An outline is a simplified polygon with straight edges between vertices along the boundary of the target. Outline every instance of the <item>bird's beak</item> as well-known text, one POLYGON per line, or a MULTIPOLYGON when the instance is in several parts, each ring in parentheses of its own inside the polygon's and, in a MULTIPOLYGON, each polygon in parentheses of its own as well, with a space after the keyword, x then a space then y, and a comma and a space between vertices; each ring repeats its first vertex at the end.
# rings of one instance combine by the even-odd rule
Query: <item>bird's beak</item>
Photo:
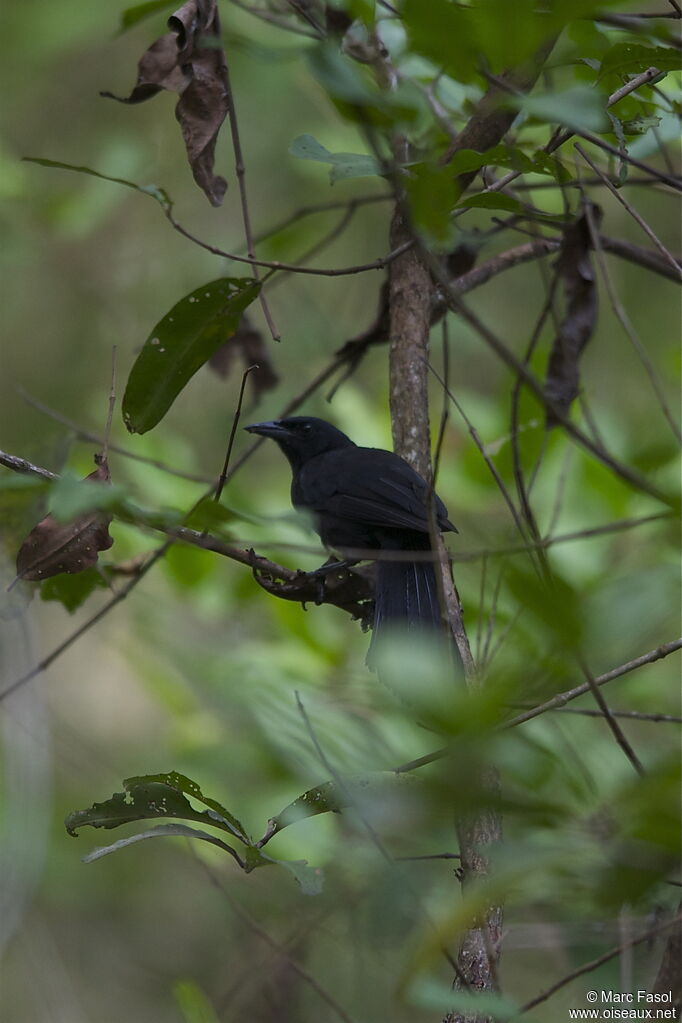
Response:
POLYGON ((289 432, 286 427, 282 425, 279 421, 267 421, 249 425, 243 428, 248 432, 278 439, 288 436, 289 432))

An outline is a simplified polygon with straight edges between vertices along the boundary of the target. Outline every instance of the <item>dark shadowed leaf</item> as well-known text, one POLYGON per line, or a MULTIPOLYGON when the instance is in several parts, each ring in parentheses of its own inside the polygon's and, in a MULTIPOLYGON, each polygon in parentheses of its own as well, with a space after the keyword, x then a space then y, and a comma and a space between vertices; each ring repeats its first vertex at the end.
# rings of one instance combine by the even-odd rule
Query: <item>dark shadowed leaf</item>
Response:
POLYGON ((315 161, 331 165, 330 174, 330 183, 349 178, 381 175, 382 171, 380 164, 373 156, 365 154, 343 153, 331 153, 312 136, 306 133, 294 139, 289 147, 289 154, 298 158, 315 161))
MULTIPOLYGON (((51 513, 35 526, 20 548, 16 559, 17 578, 32 581, 40 580, 62 573, 79 573, 94 566, 98 559, 98 552, 109 549, 114 542, 107 530, 113 515, 96 508, 78 516, 69 522, 59 522, 51 513)), ((110 484, 110 475, 107 462, 102 456, 95 456, 98 468, 85 479, 97 485, 110 484)))
POLYGON ((209 359, 209 367, 221 377, 226 379, 232 368, 235 357, 239 356, 245 368, 256 366, 249 375, 249 380, 255 401, 278 384, 279 378, 272 363, 265 339, 261 331, 254 327, 248 316, 244 313, 233 336, 223 343, 209 359))
POLYGON ((222 278, 202 286, 180 300, 154 328, 144 345, 130 373, 122 403, 123 418, 128 430, 133 433, 145 433, 159 423, 182 389, 196 372, 237 329, 243 312, 258 295, 260 285, 252 279, 222 278))
POLYGON ((65 824, 67 831, 74 836, 78 828, 85 826, 110 829, 139 820, 155 819, 167 817, 191 820, 212 826, 227 832, 248 845, 248 839, 240 822, 216 801, 204 797, 198 785, 176 771, 165 774, 151 775, 127 779, 123 782, 126 791, 116 793, 107 801, 93 804, 90 808, 73 812, 66 817, 65 824), (196 810, 186 797, 186 793, 208 806, 207 810, 196 810))
POLYGON ((512 102, 515 106, 543 122, 558 123, 576 131, 602 132, 609 129, 609 123, 606 114, 606 96, 590 87, 578 86, 562 92, 550 92, 515 98, 512 102))
POLYGON ((90 568, 78 574, 67 574, 63 573, 45 580, 40 587, 41 600, 49 602, 54 601, 60 603, 71 614, 80 607, 97 588, 107 588, 107 580, 105 574, 97 568, 90 568))
POLYGON ((189 163, 196 182, 215 207, 222 203, 227 186, 225 179, 214 174, 214 154, 218 133, 228 111, 229 101, 224 53, 222 47, 217 0, 189 0, 168 19, 169 32, 157 39, 139 59, 137 83, 128 97, 118 97, 107 91, 100 94, 130 105, 142 102, 165 90, 177 92, 180 96, 175 113, 181 128, 189 163))
MULTIPOLYGON (((564 413, 568 412, 573 401, 578 394, 580 385, 579 362, 581 354, 593 334, 597 320, 598 300, 594 269, 591 257, 591 237, 587 217, 584 212, 564 231, 561 250, 556 263, 556 271, 564 283, 567 307, 551 349, 545 386, 547 394, 564 413)), ((600 209, 592 204, 591 215, 596 225, 602 217, 600 209)), ((556 418, 548 410, 546 424, 550 427, 557 424, 556 418)))
POLYGON ((640 73, 653 66, 663 72, 682 69, 682 58, 679 50, 668 47, 651 47, 639 44, 620 43, 613 46, 603 57, 600 70, 600 78, 610 74, 619 75, 640 73))
POLYGON ((93 804, 90 808, 70 813, 65 820, 66 831, 75 837, 78 829, 87 826, 108 830, 137 821, 170 818, 189 820, 220 829, 240 841, 243 846, 239 853, 227 843, 212 834, 175 823, 161 825, 97 849, 84 857, 84 862, 90 862, 149 838, 177 836, 204 840, 228 852, 246 873, 263 866, 278 865, 294 876, 304 894, 315 895, 322 891, 323 871, 309 866, 306 861, 280 861, 269 856, 252 843, 240 822, 222 804, 204 795, 197 783, 177 772, 173 772, 129 778, 124 781, 125 791, 114 794, 109 800, 93 804), (207 810, 196 810, 186 796, 204 803, 207 810))
POLYGON ((246 832, 241 824, 227 809, 214 799, 204 796, 198 784, 179 772, 173 771, 172 772, 153 775, 135 777, 124 780, 124 786, 131 791, 133 787, 150 783, 162 784, 204 803, 213 814, 217 814, 220 822, 217 826, 228 825, 227 830, 243 841, 246 841, 246 832))

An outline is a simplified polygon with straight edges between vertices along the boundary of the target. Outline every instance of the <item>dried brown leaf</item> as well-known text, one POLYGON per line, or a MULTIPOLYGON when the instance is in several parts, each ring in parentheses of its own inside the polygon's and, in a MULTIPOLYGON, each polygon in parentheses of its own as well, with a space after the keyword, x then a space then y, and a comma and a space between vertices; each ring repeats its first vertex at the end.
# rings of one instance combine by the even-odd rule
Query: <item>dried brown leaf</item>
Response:
POLYGON ((214 174, 214 154, 218 133, 228 111, 229 100, 224 53, 222 47, 217 0, 189 0, 168 19, 169 31, 154 42, 139 59, 137 83, 128 97, 118 97, 107 91, 100 94, 130 105, 143 102, 163 90, 178 92, 180 98, 174 111, 180 125, 194 179, 215 207, 222 203, 227 186, 225 179, 214 174))
MULTIPOLYGON (((598 300, 595 273, 591 257, 591 232, 587 214, 583 213, 564 231, 561 250, 556 263, 556 272, 563 280, 566 299, 566 312, 553 343, 549 360, 545 388, 547 394, 563 413, 567 413, 580 388, 579 361, 582 352, 592 336, 596 325, 598 310, 598 300)), ((591 203, 591 217, 596 225, 601 221, 601 209, 591 203)), ((548 409, 547 416, 547 427, 557 425, 558 421, 548 409)))
MULTIPOLYGON (((62 573, 77 573, 94 566, 98 559, 98 552, 109 549, 114 541, 107 530, 113 515, 100 511, 94 511, 85 514, 68 523, 59 523, 50 513, 39 522, 24 541, 17 555, 16 566, 18 579, 37 581, 62 573)), ((101 483, 110 483, 111 479, 106 459, 96 455, 97 468, 85 480, 101 483)))
POLYGON ((241 319, 237 331, 225 341, 210 359, 208 364, 213 371, 222 378, 227 378, 233 367, 235 358, 239 355, 245 367, 256 366, 250 376, 255 401, 278 384, 279 378, 272 363, 265 339, 261 331, 254 327, 248 315, 244 314, 241 319))

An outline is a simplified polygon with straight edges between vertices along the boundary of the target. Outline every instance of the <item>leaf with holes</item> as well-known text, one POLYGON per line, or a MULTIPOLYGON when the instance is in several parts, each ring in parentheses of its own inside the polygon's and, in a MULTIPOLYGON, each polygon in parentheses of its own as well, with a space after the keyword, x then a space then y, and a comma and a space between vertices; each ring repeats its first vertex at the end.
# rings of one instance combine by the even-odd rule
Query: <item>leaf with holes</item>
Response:
POLYGON ((258 295, 261 285, 252 279, 234 278, 221 278, 200 287, 179 301, 156 325, 147 339, 130 373, 122 403, 123 420, 130 433, 145 433, 158 424, 181 391, 192 377, 237 330, 242 314, 258 295))
POLYGON ((246 844, 250 844, 243 827, 238 820, 216 801, 204 797, 198 785, 177 771, 162 774, 134 777, 124 781, 125 792, 116 793, 107 801, 93 804, 91 808, 72 812, 65 820, 66 829, 72 836, 83 826, 110 829, 139 820, 170 818, 190 820, 219 828, 246 844), (209 809, 197 811, 187 799, 188 795, 204 803, 209 809))
POLYGON ((391 771, 378 771, 369 773, 347 776, 341 779, 327 782, 308 790, 283 809, 278 815, 270 819, 264 836, 258 843, 259 848, 263 846, 275 835, 288 826, 306 818, 330 812, 339 813, 345 808, 359 804, 366 804, 368 800, 384 803, 395 796, 413 788, 419 781, 413 776, 406 774, 397 774, 391 771))

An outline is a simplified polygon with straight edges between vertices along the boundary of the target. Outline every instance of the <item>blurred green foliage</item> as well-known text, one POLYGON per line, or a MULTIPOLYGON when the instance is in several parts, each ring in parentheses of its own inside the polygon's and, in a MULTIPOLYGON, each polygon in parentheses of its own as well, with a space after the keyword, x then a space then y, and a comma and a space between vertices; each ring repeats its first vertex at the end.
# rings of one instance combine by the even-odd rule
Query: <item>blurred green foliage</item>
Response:
MULTIPOLYGON (((363 667, 368 637, 340 611, 276 601, 256 586, 247 567, 178 543, 130 596, 41 675, 2 704, 3 1008, 8 1022, 286 1020, 295 1023, 338 1018, 337 1003, 355 1020, 429 1021, 455 1006, 443 944, 453 953, 462 930, 491 897, 507 903, 499 1020, 554 981, 674 906, 680 835, 678 740, 674 723, 620 719, 647 772, 639 778, 602 719, 558 711, 505 730, 513 714, 583 682, 576 653, 595 676, 674 638, 679 626, 678 527, 672 516, 590 536, 590 530, 661 513, 657 501, 633 490, 558 431, 545 435, 541 405, 523 390, 519 413, 522 463, 528 476, 541 455, 530 498, 555 579, 549 591, 525 554, 500 554, 520 543, 507 507, 464 423, 450 410, 437 485, 461 534, 450 542, 466 623, 486 684, 468 696, 437 652, 396 636, 380 682, 363 667), (276 819, 268 854, 292 870, 241 872, 222 850, 172 837, 137 845, 85 868, 78 859, 94 847, 87 830, 74 844, 62 828, 65 816, 121 791, 122 779, 174 770, 194 780, 256 839, 276 819), (502 812, 505 830, 488 885, 461 895, 450 859, 414 859, 458 851, 453 819, 486 807, 502 812), (398 780, 385 772, 445 746, 448 755, 398 780), (500 772, 500 792, 492 795, 480 779, 490 763, 500 772), (313 876, 319 895, 305 899, 298 881, 313 876), (299 814, 302 796, 312 792, 314 814, 299 814)), ((466 5, 405 0, 402 20, 367 2, 339 5, 370 27, 375 16, 399 82, 387 93, 332 33, 322 44, 224 3, 221 12, 247 169, 246 182, 260 258, 293 262, 329 235, 316 265, 335 268, 369 262, 388 252, 389 182, 373 173, 388 151, 382 132, 402 131, 412 150, 404 173, 417 229, 438 252, 475 237, 481 263, 528 238, 494 230, 496 213, 535 211, 535 221, 518 225, 554 238, 590 174, 567 146, 552 164, 542 152, 555 122, 617 138, 603 114, 609 94, 651 64, 670 74, 613 106, 622 125, 643 119, 629 151, 669 173, 680 106, 671 21, 618 22, 628 3, 556 3, 543 22, 534 3, 466 5), (498 149, 494 166, 524 171, 515 196, 468 191, 451 218, 458 190, 439 162, 450 141, 442 120, 461 130, 487 87, 480 61, 494 75, 531 57, 551 32, 561 32, 540 87, 518 107, 512 145, 498 149)), ((26 393, 85 431, 102 436, 107 413, 112 345, 118 347, 117 397, 155 323, 207 282, 244 271, 181 237, 162 216, 170 195, 177 220, 208 244, 244 253, 238 183, 225 127, 216 154, 230 186, 223 208, 214 211, 191 180, 168 94, 133 109, 100 103, 99 89, 124 90, 140 53, 163 31, 170 4, 110 8, 30 0, 4 12, 5 70, 13 101, 0 112, 0 214, 6 240, 0 259, 6 341, 0 385, 1 448, 66 476, 50 487, 0 469, 0 522, 3 592, 20 541, 49 507, 80 500, 97 446, 26 400, 26 393), (109 181, 20 162, 24 155, 88 168, 150 191, 163 207, 109 181)), ((161 539, 153 524, 178 525, 221 470, 239 387, 239 371, 225 379, 199 368, 153 431, 131 438, 117 412, 109 457, 118 511, 102 573, 57 577, 40 585, 21 583, 0 601, 0 671, 4 688, 94 614, 161 539)), ((677 448, 659 400, 599 281, 600 319, 581 365, 583 401, 572 414, 618 458, 668 490, 678 485, 677 448)), ((381 277, 374 273, 334 277, 281 274, 264 286, 282 341, 267 347, 281 382, 243 413, 264 420, 285 407, 374 316, 381 277)), ((229 481, 220 512, 202 502, 189 523, 293 568, 315 568, 325 557, 314 534, 290 513, 288 468, 274 446, 259 449, 229 481)), ((509 413, 513 376, 460 320, 448 316, 450 383, 511 493, 514 485, 509 413)), ((609 274, 671 408, 679 391, 678 306, 672 281, 607 255, 609 274)), ((390 447, 386 345, 376 345, 328 405, 329 380, 304 405, 369 446, 390 447)), ((516 266, 466 297, 472 308, 520 357, 531 336, 553 271, 551 259, 516 266)), ((679 716, 679 665, 674 656, 617 679, 601 690, 615 709, 679 716)), ((673 193, 630 168, 622 190, 670 251, 680 252, 673 193)), ((560 1023, 589 987, 621 989, 628 979, 615 960, 528 1015, 539 1023, 560 1023)), ((604 210, 603 233, 647 247, 653 244, 606 189, 587 185, 604 210)), ((529 367, 542 379, 556 326, 548 317, 529 367)), ((652 976, 661 957, 658 945, 635 950, 635 981, 652 976)), ((310 26, 273 1, 271 17, 308 32, 310 26)), ((441 327, 433 327, 432 359, 443 370, 441 327)), ((436 379, 431 381, 433 423, 444 399, 436 379)), ((458 173, 476 166, 477 155, 459 153, 458 173)), ((251 442, 239 433, 235 461, 251 442)), ((589 695, 570 707, 593 709, 589 695)), ((268 337, 256 303, 250 311, 268 337)))

